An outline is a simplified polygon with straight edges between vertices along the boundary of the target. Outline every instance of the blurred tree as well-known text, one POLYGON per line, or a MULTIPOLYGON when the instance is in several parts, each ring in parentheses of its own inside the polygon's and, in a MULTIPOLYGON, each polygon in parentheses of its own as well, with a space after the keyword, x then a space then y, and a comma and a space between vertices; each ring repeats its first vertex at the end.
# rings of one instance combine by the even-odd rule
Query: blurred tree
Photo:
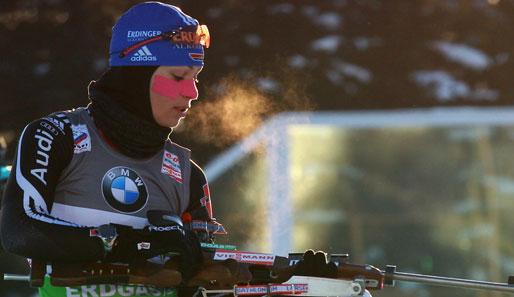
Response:
MULTIPOLYGON (((489 1, 483 0, 427 1, 333 0, 314 3, 305 0, 289 1, 195 1, 168 1, 209 25, 213 41, 206 53, 206 66, 200 77, 201 98, 189 114, 192 119, 205 102, 218 102, 225 94, 220 84, 228 77, 235 75, 248 86, 258 89, 273 107, 260 117, 284 110, 327 109, 372 109, 462 105, 511 105, 514 100, 509 78, 513 75, 512 51, 514 39, 504 37, 501 28, 513 27, 514 0, 489 1)), ((99 77, 108 65, 109 38, 115 19, 131 6, 142 1, 92 0, 78 2, 59 0, 19 0, 0 3, 0 83, 2 87, 0 133, 14 130, 17 136, 27 122, 56 110, 83 106, 88 103, 86 89, 88 82, 99 77)), ((207 143, 194 134, 195 126, 186 124, 173 135, 175 140, 192 148, 196 159, 202 163, 232 142, 207 143)), ((246 98, 240 98, 240 104, 244 106, 246 98)))
MULTIPOLYGON (((212 45, 206 52, 206 66, 200 75, 200 96, 184 123, 173 135, 173 140, 192 149, 194 159, 203 164, 213 156, 248 133, 260 123, 259 119, 284 110, 320 110, 381 109, 465 105, 487 106, 514 104, 514 94, 512 90, 514 40, 504 30, 514 27, 514 0, 422 0, 408 1, 362 0, 293 1, 179 0, 165 2, 179 6, 186 12, 208 25, 212 36, 212 45), (198 134, 198 117, 213 116, 213 123, 228 116, 236 124, 243 119, 256 118, 242 134, 229 125, 209 125, 211 117, 204 119, 203 134, 198 134), (217 141, 212 138, 202 138, 204 134, 236 136, 217 141), (226 110, 235 105, 244 107, 232 112, 226 110), (231 94, 237 94, 239 101, 234 100, 231 94), (264 104, 269 108, 254 108, 264 104)), ((112 26, 117 18, 131 6, 142 1, 130 0, 93 0, 77 1, 55 0, 19 0, 0 2, 0 136, 4 135, 9 142, 8 159, 12 158, 16 141, 24 126, 32 120, 55 111, 88 105, 86 85, 101 75, 108 66, 109 44, 112 26)), ((448 191, 451 186, 443 182, 444 176, 423 176, 423 166, 441 166, 401 156, 405 167, 416 168, 411 175, 387 172, 389 159, 373 168, 385 176, 376 182, 407 185, 405 191, 417 191, 416 179, 427 179, 446 186, 429 194, 436 195, 448 191)), ((352 192, 357 207, 373 193, 360 189, 352 192)), ((382 211, 388 211, 384 205, 376 205, 382 211)), ((355 151, 351 159, 360 160, 355 151)), ((401 199, 395 207, 402 207, 401 199)), ((361 147, 371 147, 365 143, 361 147)))

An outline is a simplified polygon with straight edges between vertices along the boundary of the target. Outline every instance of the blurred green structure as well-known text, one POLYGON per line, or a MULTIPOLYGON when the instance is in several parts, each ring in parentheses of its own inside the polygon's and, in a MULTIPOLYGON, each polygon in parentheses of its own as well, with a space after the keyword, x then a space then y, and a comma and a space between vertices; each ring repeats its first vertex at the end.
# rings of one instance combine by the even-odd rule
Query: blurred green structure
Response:
MULTIPOLYGON (((371 264, 383 269, 388 264, 396 264, 401 271, 504 282, 514 270, 514 240, 510 233, 514 226, 511 215, 514 211, 514 161, 511 156, 514 151, 514 108, 446 108, 376 112, 306 113, 286 113, 273 118, 253 135, 233 147, 205 167, 212 188, 215 213, 231 234, 225 240, 241 248, 282 254, 312 248, 334 253, 350 253, 350 262, 371 264)), ((461 290, 404 283, 395 288, 374 293, 375 296, 498 296, 502 293, 461 290)))

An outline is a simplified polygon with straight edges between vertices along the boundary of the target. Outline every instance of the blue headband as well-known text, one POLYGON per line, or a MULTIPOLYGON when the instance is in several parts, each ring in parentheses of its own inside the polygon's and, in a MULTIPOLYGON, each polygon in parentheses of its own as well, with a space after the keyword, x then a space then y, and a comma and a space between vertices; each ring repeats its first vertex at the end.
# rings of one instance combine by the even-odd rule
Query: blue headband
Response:
POLYGON ((146 2, 134 6, 118 19, 113 28, 113 33, 110 46, 110 57, 109 62, 110 66, 203 66, 204 49, 202 45, 192 45, 176 43, 172 43, 169 38, 155 38, 164 33, 170 32, 182 28, 200 25, 197 20, 183 13, 178 7, 158 2, 146 2))

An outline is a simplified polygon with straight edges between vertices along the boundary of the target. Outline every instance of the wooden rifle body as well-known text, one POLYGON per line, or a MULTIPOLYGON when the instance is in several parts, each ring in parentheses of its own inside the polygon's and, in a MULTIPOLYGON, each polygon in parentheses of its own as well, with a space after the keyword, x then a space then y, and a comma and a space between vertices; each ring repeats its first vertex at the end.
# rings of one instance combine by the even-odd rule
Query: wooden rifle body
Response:
MULTIPOLYGON (((76 286, 96 284, 125 284, 129 283, 165 287, 174 287, 183 284, 181 275, 178 269, 180 263, 179 257, 173 257, 164 264, 157 264, 145 261, 128 264, 94 263, 83 263, 71 264, 53 263, 50 281, 53 286, 76 286)), ((222 289, 231 288, 236 285, 254 285, 285 282, 293 276, 293 267, 289 258, 276 256, 272 265, 268 265, 239 262, 234 259, 214 260, 215 251, 209 250, 204 252, 204 262, 193 278, 189 280, 185 286, 196 287, 200 286, 207 289, 222 289)), ((383 277, 379 269, 369 265, 358 265, 346 263, 339 263, 337 278, 351 280, 358 276, 367 280, 366 289, 382 289, 383 277)), ((39 287, 43 285, 47 266, 44 262, 33 260, 30 278, 30 284, 34 287, 39 287)))

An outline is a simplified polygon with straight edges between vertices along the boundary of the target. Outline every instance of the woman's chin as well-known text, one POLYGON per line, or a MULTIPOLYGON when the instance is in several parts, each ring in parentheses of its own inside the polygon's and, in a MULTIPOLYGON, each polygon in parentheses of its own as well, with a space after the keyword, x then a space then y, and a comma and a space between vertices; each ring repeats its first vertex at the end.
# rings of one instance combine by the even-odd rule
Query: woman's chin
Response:
POLYGON ((177 121, 176 122, 173 126, 170 126, 170 128, 175 128, 182 122, 180 121, 184 118, 181 118, 177 121))
POLYGON ((184 118, 179 118, 179 119, 174 121, 170 121, 169 126, 166 127, 175 128, 182 122, 180 121, 184 118))
POLYGON ((158 121, 156 120, 155 122, 160 126, 164 127, 173 128, 177 127, 180 123, 182 119, 183 118, 178 118, 174 119, 165 119, 158 121))

